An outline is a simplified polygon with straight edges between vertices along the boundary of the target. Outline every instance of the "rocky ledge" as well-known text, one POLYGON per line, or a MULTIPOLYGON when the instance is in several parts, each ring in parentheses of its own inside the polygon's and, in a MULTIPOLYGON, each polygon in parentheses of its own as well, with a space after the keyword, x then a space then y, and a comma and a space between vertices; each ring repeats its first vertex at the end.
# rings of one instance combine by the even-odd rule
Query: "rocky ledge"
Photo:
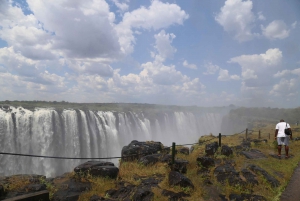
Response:
MULTIPOLYGON (((107 200, 114 201, 118 200, 129 201, 149 201, 154 200, 153 186, 161 189, 161 195, 172 201, 187 200, 191 195, 183 191, 174 192, 167 189, 163 189, 158 185, 167 177, 169 186, 177 186, 181 188, 188 188, 197 190, 197 188, 212 188, 213 181, 217 181, 221 185, 227 184, 231 186, 238 186, 243 189, 256 185, 260 185, 258 177, 265 181, 262 185, 269 183, 270 186, 275 187, 279 186, 280 182, 275 178, 270 175, 267 171, 256 165, 251 163, 246 166, 241 171, 237 171, 234 160, 230 156, 234 153, 243 155, 249 159, 262 158, 267 157, 257 150, 251 148, 251 143, 245 141, 240 145, 235 147, 231 147, 224 145, 219 153, 225 157, 217 160, 214 156, 219 148, 217 143, 213 143, 205 145, 205 152, 206 154, 195 159, 198 166, 198 173, 199 179, 204 179, 204 187, 195 186, 190 178, 186 175, 189 162, 186 160, 176 158, 175 163, 171 164, 171 156, 166 148, 159 142, 143 142, 133 141, 122 149, 122 158, 121 163, 134 160, 146 166, 151 166, 157 163, 164 163, 170 170, 168 175, 154 175, 145 177, 136 175, 133 178, 140 181, 139 185, 123 181, 119 174, 119 168, 110 162, 100 161, 88 161, 74 168, 74 172, 65 174, 55 178, 47 178, 41 175, 15 175, 7 177, 0 177, 0 200, 44 190, 51 190, 49 186, 55 190, 51 196, 51 200, 56 201, 61 201, 65 200, 72 201, 76 201, 82 193, 88 191, 92 188, 92 184, 83 179, 89 175, 95 177, 103 177, 114 180, 115 188, 105 191, 105 196, 95 195, 91 195, 89 199, 91 201, 107 200), (24 185, 17 186, 15 181, 25 181, 24 185)), ((214 200, 220 200, 224 201, 235 200, 267 200, 262 196, 251 193, 247 194, 243 193, 239 194, 235 193, 226 196, 216 191, 214 200)), ((187 156, 189 153, 189 148, 185 147, 181 147, 177 152, 187 156)))

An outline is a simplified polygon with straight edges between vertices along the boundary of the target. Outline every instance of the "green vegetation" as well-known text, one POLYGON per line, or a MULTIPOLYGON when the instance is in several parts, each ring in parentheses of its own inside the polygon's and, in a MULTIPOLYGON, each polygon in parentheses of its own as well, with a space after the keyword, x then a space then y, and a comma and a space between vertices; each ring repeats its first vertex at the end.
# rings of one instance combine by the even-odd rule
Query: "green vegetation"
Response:
POLYGON ((103 111, 107 111, 126 112, 130 111, 135 112, 139 112, 143 111, 149 114, 154 114, 164 112, 182 111, 203 112, 228 112, 231 106, 227 107, 208 107, 188 106, 166 105, 151 104, 143 103, 145 104, 137 103, 74 103, 62 101, 61 102, 53 101, 11 101, 7 100, 5 101, 0 101, 0 106, 9 106, 18 107, 20 106, 24 108, 32 111, 36 108, 53 108, 59 111, 66 109, 78 109, 82 110, 103 111))
POLYGON ((229 115, 230 116, 236 115, 240 118, 247 118, 250 122, 257 121, 261 120, 262 121, 269 123, 279 122, 280 119, 283 119, 291 124, 295 124, 297 120, 300 124, 300 107, 296 108, 285 109, 283 108, 269 108, 271 107, 265 108, 248 108, 242 107, 232 110, 231 111, 229 115))
MULTIPOLYGON (((169 199, 161 195, 162 189, 170 190, 176 192, 183 192, 191 194, 191 197, 184 198, 188 200, 203 200, 217 198, 219 194, 224 194, 228 198, 229 194, 234 193, 240 194, 253 192, 258 195, 262 195, 270 201, 279 200, 281 194, 287 185, 290 178, 300 159, 300 145, 300 141, 293 141, 290 146, 291 154, 295 156, 287 160, 283 159, 279 160, 268 155, 278 153, 273 144, 274 138, 273 132, 269 140, 269 134, 274 126, 273 124, 263 123, 265 124, 255 123, 255 130, 261 130, 261 138, 269 141, 266 143, 252 144, 252 148, 257 149, 264 153, 268 157, 264 159, 248 159, 244 156, 234 153, 231 157, 222 156, 219 149, 215 155, 215 159, 220 159, 222 164, 227 159, 235 161, 235 171, 240 171, 248 165, 251 164, 255 164, 264 169, 271 175, 280 181, 281 186, 274 188, 262 177, 257 177, 259 185, 254 185, 238 186, 240 185, 230 186, 228 183, 224 185, 219 183, 215 178, 213 174, 214 168, 210 169, 210 179, 213 184, 211 185, 206 185, 204 178, 197 174, 199 168, 196 159, 199 156, 203 156, 205 152, 205 148, 204 144, 194 146, 194 151, 189 155, 177 154, 177 158, 185 159, 189 161, 186 175, 193 183, 196 189, 183 188, 176 186, 169 186, 168 181, 168 173, 170 172, 170 168, 165 163, 158 163, 154 165, 146 166, 140 164, 136 161, 132 162, 123 162, 120 166, 119 179, 116 181, 124 181, 136 185, 140 184, 140 181, 135 179, 135 175, 146 177, 150 177, 157 174, 166 175, 163 181, 159 184, 160 188, 154 188, 152 189, 155 195, 154 197, 156 201, 166 201, 169 199)), ((89 177, 89 181, 93 183, 93 187, 91 191, 84 193, 80 196, 80 200, 88 200, 91 195, 97 195, 105 197, 105 191, 115 187, 114 181, 109 179, 104 179, 89 177)), ((239 145, 245 137, 245 134, 235 134, 231 136, 223 136, 222 141, 222 145, 234 146, 239 145)), ((300 137, 300 126, 292 128, 294 129, 294 137, 300 137)), ((198 140, 202 142, 212 138, 214 136, 209 135, 203 136, 198 140)), ((248 135, 249 138, 254 139, 258 139, 258 133, 253 133, 248 135)), ((212 141, 218 141, 217 137, 212 141)))

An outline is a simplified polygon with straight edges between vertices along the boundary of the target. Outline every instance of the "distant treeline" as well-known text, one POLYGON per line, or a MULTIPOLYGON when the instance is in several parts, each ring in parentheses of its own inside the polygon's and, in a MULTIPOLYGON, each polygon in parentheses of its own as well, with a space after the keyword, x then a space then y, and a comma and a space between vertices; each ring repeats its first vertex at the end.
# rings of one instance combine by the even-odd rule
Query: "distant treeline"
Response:
POLYGON ((231 110, 229 116, 236 116, 240 118, 245 118, 249 121, 253 120, 257 121, 262 120, 272 122, 278 122, 282 119, 289 123, 293 124, 297 122, 300 122, 300 107, 296 108, 291 108, 287 109, 281 108, 269 108, 271 107, 263 108, 251 108, 242 107, 231 110))
POLYGON ((114 111, 123 112, 132 111, 136 112, 145 111, 157 112, 166 111, 190 111, 194 112, 198 111, 205 112, 219 112, 224 111, 228 112, 230 108, 231 109, 235 107, 232 105, 225 107, 208 107, 188 106, 166 105, 153 104, 143 103, 75 103, 63 101, 57 102, 59 101, 11 101, 7 100, 5 101, 0 101, 0 106, 11 106, 18 107, 20 106, 26 109, 33 110, 36 108, 55 108, 56 110, 71 109, 89 110, 96 111, 114 111))

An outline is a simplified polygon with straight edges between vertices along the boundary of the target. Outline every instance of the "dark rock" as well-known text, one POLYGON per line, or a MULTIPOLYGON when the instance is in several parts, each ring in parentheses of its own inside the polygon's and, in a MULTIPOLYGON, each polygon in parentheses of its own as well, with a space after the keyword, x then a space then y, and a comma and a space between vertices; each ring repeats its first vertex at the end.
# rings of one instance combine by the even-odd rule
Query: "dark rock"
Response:
POLYGON ((141 184, 140 183, 139 187, 146 187, 150 188, 153 187, 157 187, 159 183, 163 180, 163 177, 157 178, 151 178, 153 177, 150 178, 142 179, 141 184))
POLYGON ((218 144, 217 142, 213 142, 215 143, 208 144, 205 146, 205 150, 206 156, 214 156, 214 155, 218 148, 218 144))
POLYGON ((0 184, 0 198, 5 195, 4 187, 0 184))
POLYGON ((275 178, 268 174, 268 172, 261 168, 255 165, 249 165, 248 168, 253 171, 253 172, 258 173, 264 176, 266 180, 270 183, 272 187, 278 187, 280 184, 280 182, 275 178))
POLYGON ((94 195, 90 197, 89 201, 112 201, 114 200, 104 198, 96 195, 94 195))
POLYGON ((162 153, 167 154, 169 154, 171 149, 170 147, 167 147, 165 145, 162 151, 162 153))
POLYGON ((44 184, 30 184, 26 186, 25 185, 24 190, 27 192, 35 192, 39 191, 46 190, 46 185, 44 184))
POLYGON ((123 162, 124 161, 130 161, 134 160, 139 159, 144 156, 154 154, 163 150, 163 146, 161 142, 152 142, 154 141, 148 142, 141 142, 134 140, 128 146, 124 146, 122 149, 122 154, 121 154, 123 162))
POLYGON ((262 196, 259 195, 245 194, 242 193, 241 195, 237 194, 230 194, 229 197, 230 201, 243 201, 247 200, 252 201, 266 201, 267 199, 262 196))
POLYGON ((251 151, 242 151, 241 154, 242 154, 248 158, 249 159, 256 159, 263 158, 267 158, 261 151, 254 149, 249 150, 251 151))
POLYGON ((136 192, 134 194, 132 198, 132 201, 152 201, 154 196, 154 193, 148 188, 138 188, 136 192))
POLYGON ((91 188, 91 184, 86 182, 81 182, 74 179, 69 179, 57 185, 58 191, 55 192, 53 196, 53 200, 56 201, 66 201, 64 200, 73 201, 77 201, 79 196, 85 191, 90 190, 91 188))
POLYGON ((174 200, 179 200, 184 197, 190 197, 190 195, 183 192, 181 192, 175 193, 175 192, 163 189, 161 194, 164 196, 169 198, 169 200, 176 201, 174 200))
POLYGON ((178 159, 174 161, 173 171, 176 171, 184 174, 185 172, 186 174, 187 170, 186 166, 187 166, 189 162, 186 160, 178 159))
POLYGON ((227 145, 223 145, 221 150, 221 154, 227 156, 229 156, 233 154, 233 153, 232 149, 228 146, 227 145))
POLYGON ((114 166, 95 166, 91 168, 90 173, 92 176, 107 177, 112 179, 116 179, 118 175, 119 170, 120 169, 114 166))
POLYGON ((210 179, 206 178, 205 178, 203 182, 205 185, 212 185, 213 184, 210 179))
POLYGON ((243 141, 241 144, 241 146, 244 148, 242 149, 247 149, 251 148, 251 142, 246 140, 247 141, 243 141))
POLYGON ((180 147, 182 148, 179 148, 178 152, 185 155, 189 155, 189 148, 185 147, 180 147))
POLYGON ((70 192, 62 190, 60 190, 56 192, 53 196, 53 201, 77 201, 81 193, 82 192, 70 192))
POLYGON ((252 185, 257 185, 258 183, 259 182, 255 179, 255 175, 250 172, 250 171, 246 169, 242 169, 241 172, 242 174, 245 178, 247 183, 254 184, 252 185))
POLYGON ((143 156, 143 157, 139 159, 139 162, 143 164, 144 165, 148 165, 157 163, 160 159, 161 157, 162 159, 162 154, 153 154, 151 155, 143 156))
POLYGON ((204 168, 203 168, 197 171, 198 176, 199 175, 203 178, 209 178, 210 176, 210 171, 208 169, 204 168))
POLYGON ((199 157, 195 160, 197 160, 199 166, 200 166, 207 169, 211 167, 214 167, 215 166, 215 162, 213 158, 205 157, 199 157))
POLYGON ((166 163, 170 163, 172 159, 172 156, 170 154, 166 154, 165 156, 164 154, 160 160, 160 162, 166 163))
POLYGON ((134 185, 125 185, 127 186, 122 186, 117 189, 118 190, 114 189, 113 189, 106 191, 106 196, 107 194, 110 198, 120 200, 124 200, 126 198, 130 197, 130 194, 134 191, 135 187, 134 185))
POLYGON ((219 196, 221 200, 222 201, 229 201, 227 200, 225 195, 219 194, 219 196))
POLYGON ((174 171, 171 171, 169 174, 169 185, 174 186, 174 185, 178 185, 182 187, 192 187, 190 188, 194 189, 194 186, 190 179, 189 179, 183 175, 178 172, 174 171))
POLYGON ((218 182, 223 183, 225 183, 228 179, 228 183, 233 186, 236 185, 243 185, 246 183, 239 177, 239 173, 237 172, 236 171, 233 166, 232 166, 228 164, 224 164, 226 165, 222 165, 215 168, 214 173, 215 177, 216 177, 218 182))
POLYGON ((88 161, 74 168, 74 172, 78 173, 82 173, 85 174, 89 172, 90 171, 92 167, 105 166, 113 166, 115 165, 111 162, 97 161, 88 161))

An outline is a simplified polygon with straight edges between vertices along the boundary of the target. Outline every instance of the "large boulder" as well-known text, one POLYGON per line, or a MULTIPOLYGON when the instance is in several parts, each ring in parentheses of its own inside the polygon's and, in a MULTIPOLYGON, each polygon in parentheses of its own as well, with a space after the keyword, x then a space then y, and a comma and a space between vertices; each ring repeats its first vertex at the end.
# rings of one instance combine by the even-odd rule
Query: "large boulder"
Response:
POLYGON ((213 143, 208 144, 205 146, 205 150, 206 156, 214 156, 214 155, 218 148, 218 144, 217 142, 213 142, 213 143))
POLYGON ((258 182, 255 177, 257 177, 247 169, 242 169, 241 172, 243 176, 246 180, 246 182, 251 184, 256 185, 258 184, 258 182))
POLYGON ((174 164, 172 168, 172 164, 170 163, 171 168, 174 172, 175 171, 185 174, 187 171, 187 167, 185 166, 187 166, 189 162, 187 160, 178 159, 174 160, 174 164))
POLYGON ((270 175, 267 171, 263 169, 258 166, 252 164, 248 166, 249 169, 254 172, 259 174, 263 175, 264 178, 270 183, 272 187, 277 187, 281 184, 280 183, 277 179, 270 175))
POLYGON ((74 172, 78 174, 82 174, 85 175, 88 173, 93 176, 106 177, 114 179, 116 179, 118 175, 119 170, 117 167, 116 168, 112 162, 96 161, 89 161, 87 162, 82 164, 74 168, 74 172))
POLYGON ((140 158, 138 162, 143 164, 144 165, 148 165, 157 163, 163 156, 162 154, 151 154, 153 155, 142 156, 144 157, 140 158))
POLYGON ((116 179, 118 175, 119 171, 119 168, 118 168, 114 166, 94 166, 96 167, 92 167, 90 171, 90 175, 95 176, 104 177, 105 179, 105 177, 113 179, 116 179))
POLYGON ((77 201, 80 195, 84 192, 91 189, 91 183, 86 182, 82 182, 77 180, 64 177, 60 177, 54 180, 55 185, 58 190, 54 193, 52 201, 64 201, 66 200, 71 201, 77 201))
POLYGON ((99 161, 88 161, 74 168, 74 172, 78 173, 82 173, 85 174, 89 172, 92 168, 92 167, 103 166, 113 166, 115 165, 111 162, 99 161))
POLYGON ((169 185, 174 186, 180 185, 178 186, 183 187, 189 187, 193 189, 194 189, 194 186, 190 179, 189 179, 183 175, 178 172, 174 171, 171 171, 169 174, 169 185))
POLYGON ((134 140, 128 146, 124 146, 122 149, 121 157, 122 155, 122 161, 132 161, 138 159, 139 159, 144 156, 154 154, 162 151, 163 150, 163 146, 161 142, 155 142, 151 141, 147 142, 141 142, 134 140))
POLYGON ((217 181, 224 184, 227 180, 229 184, 233 186, 238 184, 240 185, 244 185, 245 183, 240 177, 238 172, 236 172, 236 171, 232 165, 228 164, 223 164, 225 165, 221 165, 215 168, 214 173, 214 175, 217 179, 217 181))
POLYGON ((134 194, 132 198, 132 201, 152 201, 154 196, 154 193, 150 190, 152 189, 146 188, 138 188, 134 194))
POLYGON ((215 162, 213 158, 207 157, 198 157, 197 159, 198 165, 205 169, 207 169, 211 167, 214 167, 215 166, 215 162))
POLYGON ((232 149, 228 146, 227 145, 223 145, 221 149, 221 154, 227 156, 229 156, 233 154, 233 153, 232 149))
POLYGON ((243 151, 240 153, 246 157, 246 158, 250 159, 254 159, 267 158, 267 156, 260 151, 255 149, 252 149, 248 151, 243 151))

